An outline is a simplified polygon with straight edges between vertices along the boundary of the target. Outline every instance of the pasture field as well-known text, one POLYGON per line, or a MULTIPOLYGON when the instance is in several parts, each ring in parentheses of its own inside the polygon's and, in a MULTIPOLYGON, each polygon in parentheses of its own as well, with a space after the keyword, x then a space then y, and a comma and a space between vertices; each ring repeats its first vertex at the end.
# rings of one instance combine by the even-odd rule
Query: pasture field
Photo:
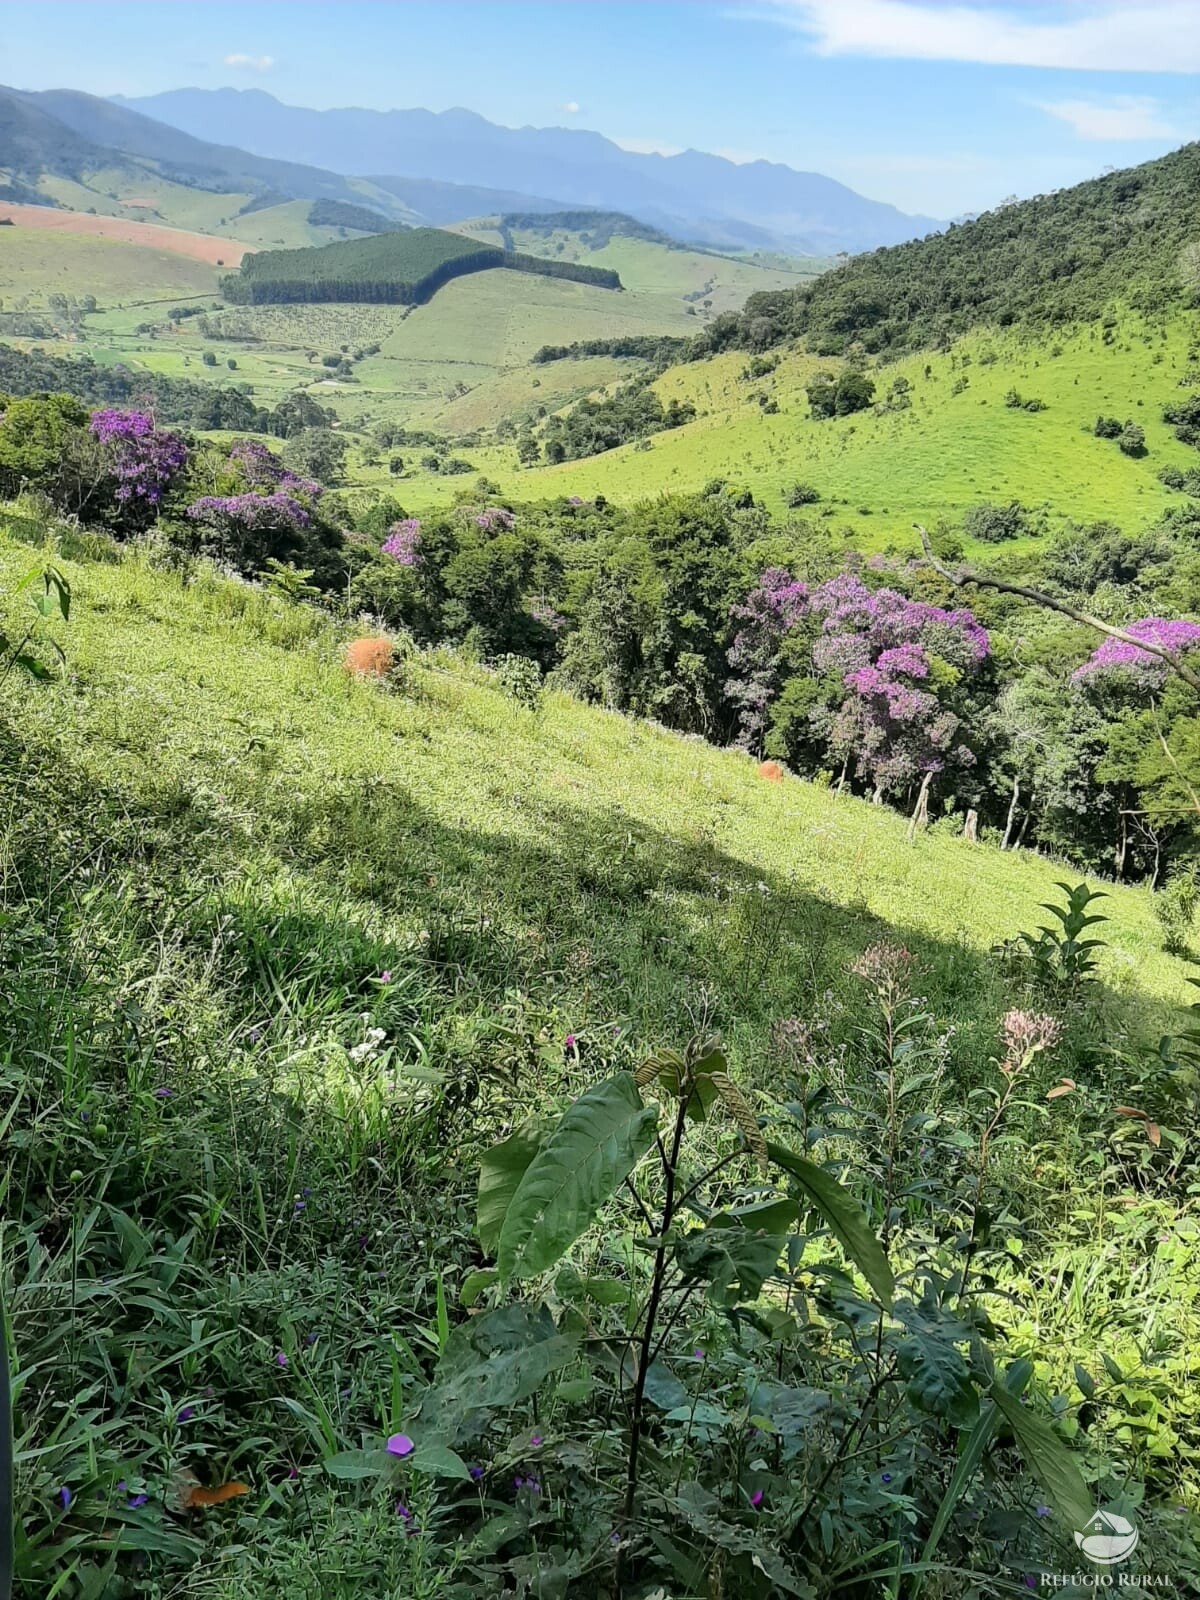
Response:
MULTIPOLYGON (((25 300, 30 308, 45 308, 50 294, 59 293, 77 298, 94 294, 101 310, 136 301, 182 301, 215 294, 220 271, 201 259, 159 245, 24 224, 0 228, 0 297, 8 310, 25 300)), ((143 310, 133 320, 142 321, 150 314, 143 310)))
MULTIPOLYGON (((879 403, 900 378, 910 383, 908 409, 863 412, 830 421, 813 421, 804 388, 818 372, 837 369, 838 361, 801 354, 784 355, 774 373, 751 380, 744 352, 674 367, 655 382, 662 401, 690 399, 698 408, 695 422, 601 455, 552 467, 518 468, 512 445, 479 452, 481 468, 519 498, 601 493, 625 503, 666 491, 696 489, 715 476, 746 485, 778 516, 787 490, 796 480, 816 486, 823 500, 804 512, 852 525, 856 542, 868 549, 911 545, 911 522, 956 519, 972 502, 1018 499, 1033 512, 1045 511, 1048 522, 1110 520, 1132 529, 1148 525, 1175 498, 1156 479, 1162 465, 1191 463, 1160 415, 1191 363, 1192 322, 1184 315, 1156 325, 1127 315, 1106 344, 1097 325, 1040 339, 994 332, 972 334, 946 352, 916 355, 874 371, 879 403), (1148 451, 1141 459, 1124 456, 1113 442, 1090 435, 1098 413, 1135 419, 1145 430, 1148 451), (1047 406, 1036 414, 1004 404, 1012 389, 1047 406), (766 414, 759 397, 779 408, 766 414)), ((453 483, 429 475, 405 490, 413 504, 448 499, 453 483)))

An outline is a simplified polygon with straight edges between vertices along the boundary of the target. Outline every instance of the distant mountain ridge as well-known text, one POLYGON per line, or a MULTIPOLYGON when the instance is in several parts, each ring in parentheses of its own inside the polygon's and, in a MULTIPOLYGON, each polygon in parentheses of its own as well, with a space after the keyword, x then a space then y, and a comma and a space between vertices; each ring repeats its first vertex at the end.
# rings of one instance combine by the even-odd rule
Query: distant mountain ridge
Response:
POLYGON ((370 206, 389 221, 416 224, 458 222, 479 214, 512 210, 553 211, 561 202, 507 188, 497 191, 434 181, 387 179, 378 186, 351 181, 344 175, 299 162, 255 155, 228 143, 201 138, 119 103, 71 90, 26 92, 0 86, 0 197, 35 201, 47 199, 34 186, 46 174, 78 179, 101 167, 130 168, 130 177, 149 171, 187 186, 211 191, 250 194, 245 211, 286 199, 309 199, 370 206))
POLYGON ((344 175, 371 173, 548 195, 567 206, 621 211, 683 239, 738 248, 779 248, 813 254, 860 251, 909 240, 940 229, 941 223, 862 196, 826 176, 760 160, 742 165, 694 149, 670 156, 629 152, 597 132, 562 128, 503 128, 464 108, 437 113, 421 109, 382 111, 358 108, 319 111, 287 105, 260 89, 184 89, 138 98, 115 97, 114 101, 203 139, 230 139, 263 157, 300 161, 344 175))

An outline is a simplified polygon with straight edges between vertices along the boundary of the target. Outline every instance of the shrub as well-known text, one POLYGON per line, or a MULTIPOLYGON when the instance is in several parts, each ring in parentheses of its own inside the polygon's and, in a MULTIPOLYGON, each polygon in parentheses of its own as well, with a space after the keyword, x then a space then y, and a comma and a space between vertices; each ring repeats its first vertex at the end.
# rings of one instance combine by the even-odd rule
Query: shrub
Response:
POLYGON ((796 482, 786 491, 785 500, 788 509, 796 509, 806 505, 817 503, 821 499, 820 492, 813 486, 806 483, 796 482))
POLYGON ((981 502, 969 508, 963 518, 963 530, 968 537, 987 543, 998 543, 1024 536, 1030 532, 1027 514, 1020 502, 1014 500, 1004 505, 988 502, 981 502))
POLYGON ((1096 437, 1107 439, 1114 439, 1119 437, 1123 426, 1118 418, 1099 415, 1092 431, 1096 437))
POLYGON ((1128 420, 1122 429, 1117 442, 1122 453, 1132 457, 1139 457, 1146 454, 1144 429, 1133 422, 1128 420))

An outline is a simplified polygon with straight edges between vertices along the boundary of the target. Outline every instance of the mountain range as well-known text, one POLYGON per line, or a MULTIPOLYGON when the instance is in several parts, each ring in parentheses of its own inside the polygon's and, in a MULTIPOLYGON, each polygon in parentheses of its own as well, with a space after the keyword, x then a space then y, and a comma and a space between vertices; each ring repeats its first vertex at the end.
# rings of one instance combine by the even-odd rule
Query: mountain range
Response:
MULTIPOLYGON (((744 248, 778 248, 820 254, 870 249, 920 236, 943 226, 932 218, 907 215, 889 205, 866 198, 826 176, 764 161, 741 164, 693 149, 669 156, 630 152, 596 132, 561 128, 505 128, 469 110, 375 110, 356 108, 321 111, 287 105, 260 89, 183 89, 115 102, 203 140, 229 140, 261 157, 303 162, 341 175, 384 175, 546 196, 563 205, 622 211, 686 240, 744 248)), ((374 176, 374 183, 391 185, 396 178, 374 176)))

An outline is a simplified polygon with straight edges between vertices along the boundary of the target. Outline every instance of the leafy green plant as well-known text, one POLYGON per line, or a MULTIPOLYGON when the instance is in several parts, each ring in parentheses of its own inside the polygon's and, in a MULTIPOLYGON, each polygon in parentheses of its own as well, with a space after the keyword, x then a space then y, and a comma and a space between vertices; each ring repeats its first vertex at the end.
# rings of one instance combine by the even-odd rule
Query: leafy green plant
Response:
POLYGON ((45 625, 56 615, 64 621, 69 620, 71 597, 70 585, 58 568, 48 565, 33 570, 16 583, 10 594, 15 597, 40 582, 42 592, 29 598, 35 616, 15 635, 0 627, 0 685, 14 669, 41 680, 49 677, 50 671, 43 657, 47 650, 66 660, 60 647, 45 625))
POLYGON ((1075 885, 1059 880, 1056 885, 1065 895, 1065 904, 1042 903, 1060 925, 1042 924, 1035 933, 1023 932, 1018 936, 1027 951, 1034 985, 1047 989, 1077 992, 1081 987, 1095 979, 1098 963, 1095 952, 1104 947, 1104 939, 1084 936, 1088 928, 1107 921, 1107 917, 1090 909, 1096 901, 1107 896, 1083 883, 1075 885))

